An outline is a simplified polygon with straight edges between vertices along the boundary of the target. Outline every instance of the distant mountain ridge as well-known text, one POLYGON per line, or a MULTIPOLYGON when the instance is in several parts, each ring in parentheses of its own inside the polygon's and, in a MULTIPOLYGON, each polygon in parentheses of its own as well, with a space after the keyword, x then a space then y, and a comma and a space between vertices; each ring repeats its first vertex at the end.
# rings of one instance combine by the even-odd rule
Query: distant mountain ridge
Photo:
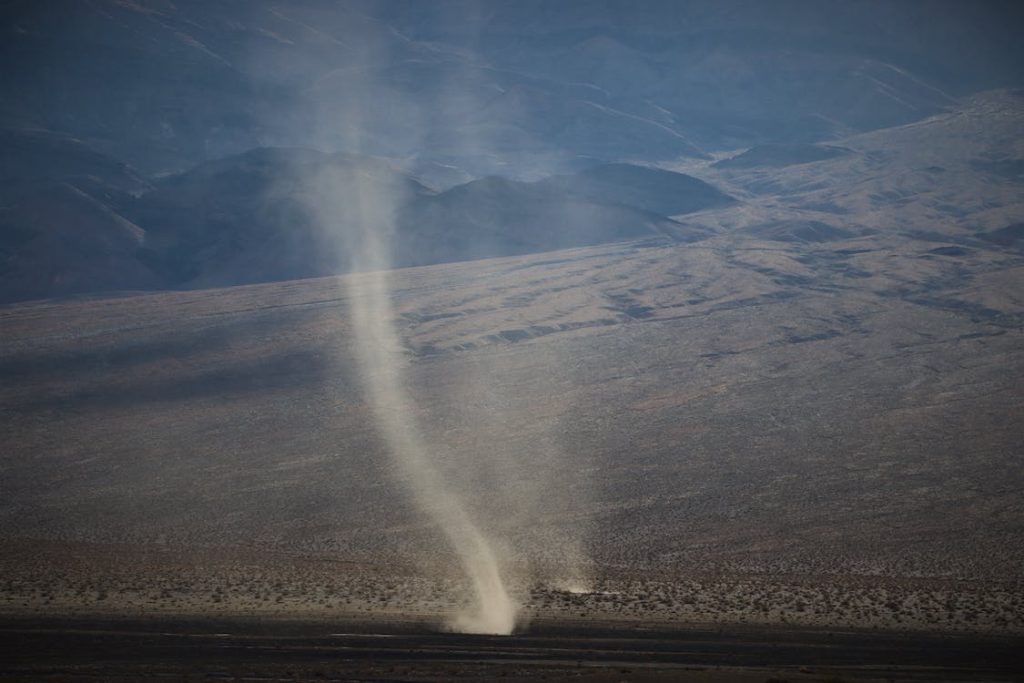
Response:
POLYGON ((38 187, 28 192, 13 206, 0 210, 0 300, 5 302, 48 297, 61 297, 85 293, 161 288, 164 282, 137 257, 145 235, 141 229, 86 193, 66 182, 38 187))
POLYGON ((762 144, 753 147, 735 156, 716 162, 715 166, 719 168, 754 168, 759 167, 774 168, 826 160, 847 154, 851 151, 834 145, 791 144, 762 144))
POLYGON ((330 275, 350 269, 344 238, 362 214, 339 206, 327 195, 350 196, 355 185, 395 211, 394 266, 420 265, 536 252, 665 234, 681 239, 698 239, 707 233, 679 225, 664 213, 683 213, 728 204, 732 199, 702 181, 678 173, 623 164, 597 166, 576 174, 531 183, 490 176, 437 193, 384 159, 340 153, 328 154, 304 148, 262 148, 200 165, 189 171, 139 184, 150 189, 138 195, 120 194, 105 204, 105 194, 63 183, 41 185, 32 197, 0 213, 4 269, 0 271, 0 300, 9 301, 119 290, 224 286, 330 275), (330 215, 316 213, 320 203, 330 207, 330 215), (56 239, 60 235, 73 235, 73 241, 56 239))
POLYGON ((815 142, 913 121, 949 108, 957 97, 986 89, 1019 84, 1024 54, 1014 29, 1024 15, 1013 3, 996 0, 885 3, 863 0, 826 5, 810 0, 561 1, 439 0, 435 2, 314 0, 198 2, 94 0, 90 2, 11 2, 0 11, 0 60, 13 67, 0 82, 0 127, 32 127, 72 136, 149 174, 184 170, 199 163, 266 146, 303 146, 326 150, 346 148, 358 137, 364 153, 398 157, 457 157, 474 178, 497 173, 525 179, 539 166, 563 173, 580 154, 601 161, 702 157, 708 149, 733 149, 763 143, 815 142))
POLYGON ((571 175, 552 178, 544 182, 600 202, 610 202, 639 208, 668 216, 721 207, 734 203, 734 199, 711 185, 694 177, 661 169, 625 163, 609 163, 595 166, 571 175))
MULTIPOLYGON (((864 232, 855 224, 837 233, 835 201, 819 201, 795 221, 810 231, 778 223, 790 199, 760 216, 744 215, 744 202, 785 188, 777 177, 842 161, 874 171, 889 158, 883 150, 870 157, 842 151, 839 142, 948 114, 981 90, 1024 87, 1024 53, 1016 31, 1024 12, 1012 2, 851 0, 831 6, 808 0, 606 0, 522 1, 296 0, 15 2, 0 7, 0 259, 0 301, 132 289, 214 286, 337 273, 348 260, 335 235, 309 226, 339 223, 327 230, 342 233, 355 212, 342 207, 334 218, 308 215, 314 199, 301 179, 325 173, 387 191, 397 213, 395 265, 412 265, 545 250, 654 235, 689 242, 723 230, 754 228, 769 239, 802 240, 864 232)), ((1020 181, 1022 152, 978 149, 971 170, 999 183, 1020 181)), ((911 192, 881 187, 870 200, 886 211, 909 199, 911 192)), ((988 213, 984 228, 991 231, 1020 222, 988 213)), ((922 187, 945 167, 943 159, 923 165, 922 187)), ((936 198, 933 210, 952 215, 948 201, 936 198)), ((1017 239, 999 232, 990 245, 1017 239)))

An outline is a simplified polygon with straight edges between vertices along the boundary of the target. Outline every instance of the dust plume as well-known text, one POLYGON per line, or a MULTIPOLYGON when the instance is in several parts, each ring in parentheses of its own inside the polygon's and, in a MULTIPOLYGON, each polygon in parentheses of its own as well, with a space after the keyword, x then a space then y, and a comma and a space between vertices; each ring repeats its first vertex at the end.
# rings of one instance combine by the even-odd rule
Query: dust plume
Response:
MULTIPOLYGON (((344 70, 344 97, 320 108, 319 137, 345 153, 311 171, 302 179, 305 207, 349 275, 341 280, 346 287, 355 356, 365 399, 400 480, 405 481, 410 499, 447 539, 473 592, 469 608, 451 619, 447 627, 461 632, 507 634, 515 630, 520 609, 510 589, 510 580, 521 581, 531 574, 530 562, 541 557, 545 567, 559 566, 558 583, 582 588, 587 582, 589 572, 579 533, 565 533, 563 503, 552 489, 552 480, 584 480, 565 475, 571 470, 556 442, 557 422, 538 414, 531 395, 556 396, 552 386, 535 386, 516 396, 496 394, 491 404, 472 394, 472 387, 501 387, 515 377, 499 360, 487 357, 485 368, 459 367, 469 383, 449 388, 463 412, 454 419, 470 436, 456 446, 411 395, 411 360, 397 327, 392 270, 415 227, 404 212, 412 199, 427 190, 382 159, 363 156, 367 151, 380 153, 382 140, 401 139, 406 148, 437 134, 439 115, 446 125, 463 122, 451 147, 462 160, 497 157, 486 131, 477 65, 471 58, 450 69, 450 79, 428 108, 369 65, 383 61, 385 46, 367 45, 358 62, 365 66, 344 70), (446 465, 448 458, 460 462, 461 473, 446 465), (382 134, 396 121, 394 135, 382 134)), ((544 360, 534 353, 520 373, 536 378, 544 360)), ((563 228, 583 222, 566 212, 563 228)))
POLYGON ((465 505, 454 490, 446 484, 434 460, 437 450, 425 437, 418 420, 417 411, 406 388, 406 360, 394 322, 390 271, 398 207, 402 202, 406 188, 389 176, 381 176, 357 167, 352 169, 324 168, 315 179, 313 213, 322 226, 332 232, 355 274, 343 279, 347 288, 356 357, 361 368, 362 387, 382 438, 417 507, 434 521, 452 546, 473 589, 474 606, 469 612, 457 615, 448 626, 455 631, 470 633, 509 634, 514 630, 517 608, 510 596, 493 546, 469 514, 465 505))

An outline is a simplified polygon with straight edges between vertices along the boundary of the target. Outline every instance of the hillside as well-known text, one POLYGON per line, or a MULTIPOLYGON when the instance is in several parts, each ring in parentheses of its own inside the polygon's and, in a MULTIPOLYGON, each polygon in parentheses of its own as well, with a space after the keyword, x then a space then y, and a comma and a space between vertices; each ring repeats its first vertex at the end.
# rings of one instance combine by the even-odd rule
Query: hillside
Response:
MULTIPOLYGON (((1024 154, 1018 147, 1024 107, 1018 91, 986 92, 959 102, 953 111, 910 124, 844 138, 830 148, 760 148, 723 160, 682 160, 662 168, 623 163, 599 164, 532 182, 490 177, 434 191, 390 159, 292 148, 265 148, 203 164, 184 173, 161 177, 132 195, 119 188, 135 175, 94 156, 82 170, 63 175, 114 219, 133 224, 140 231, 134 250, 123 248, 108 262, 119 271, 96 277, 67 279, 52 288, 40 274, 20 288, 9 284, 5 300, 122 290, 217 286, 321 276, 349 269, 343 238, 360 221, 354 207, 334 210, 326 224, 315 209, 360 187, 395 211, 394 266, 410 266, 530 253, 660 235, 689 243, 717 234, 745 232, 770 240, 822 242, 873 234, 900 234, 973 248, 985 243, 1012 246, 1022 208, 1019 177, 1010 171, 1024 154)), ((4 210, 6 262, 10 271, 43 273, 42 263, 64 257, 39 251, 55 242, 38 242, 23 252, 26 236, 52 230, 53 214, 14 207, 4 210)), ((96 225, 65 211, 63 226, 83 241, 97 240, 84 254, 108 253, 102 233, 89 237, 96 225)), ((42 177, 27 184, 45 195, 48 180, 42 177)))
POLYGON ((0 303, 49 297, 64 297, 93 292, 102 292, 108 295, 119 291, 158 288, 164 283, 136 257, 145 235, 141 229, 86 193, 66 183, 40 185, 25 193, 9 207, 0 209, 0 303))
POLYGON ((889 6, 855 0, 836 10, 805 0, 786 0, 779 9, 754 2, 625 3, 618 0, 508 3, 487 1, 468 11, 460 2, 409 3, 398 0, 370 3, 305 0, 283 4, 263 0, 239 3, 98 1, 87 3, 10 3, 0 13, 3 62, 19 65, 0 81, 0 124, 70 135, 149 174, 181 171, 201 163, 268 145, 354 150, 373 155, 454 159, 474 177, 499 174, 535 180, 538 167, 559 174, 580 155, 607 161, 635 159, 662 160, 763 143, 813 142, 910 122, 947 109, 955 98, 983 90, 1018 84, 1022 55, 1015 30, 1021 12, 1012 2, 910 2, 889 6))
MULTIPOLYGON (((666 602, 637 607, 636 615, 720 620, 777 618, 728 604, 753 604, 756 592, 800 623, 817 623, 817 611, 794 617, 796 594, 816 610, 829 599, 828 624, 1024 628, 1012 614, 1023 526, 1013 463, 1020 434, 1023 301, 1012 293, 1024 270, 1023 258, 995 247, 950 257, 931 243, 891 235, 822 243, 766 242, 734 235, 693 244, 617 245, 413 269, 396 274, 396 302, 411 387, 430 435, 445 448, 444 471, 491 531, 507 542, 515 571, 549 578, 563 571, 565 538, 581 542, 606 589, 639 596, 627 577, 662 576, 666 602), (958 607, 927 606, 960 580, 972 582, 974 596, 958 607), (701 602, 688 606, 674 587, 698 575, 721 589, 686 589, 701 602), (794 580, 829 575, 827 588, 795 588, 794 580), (497 469, 488 475, 475 464, 482 448, 497 469)), ((77 544, 76 558, 118 543, 122 559, 150 547, 233 556, 246 546, 244 565, 297 586, 300 557, 356 563, 343 581, 370 601, 394 572, 443 577, 452 569, 446 548, 396 488, 358 388, 344 288, 330 278, 75 303, 22 305, 3 309, 3 438, 16 457, 2 461, 6 495, 0 509, 2 538, 77 544)), ((212 574, 178 593, 177 609, 192 610, 236 568, 235 560, 209 559, 212 574)), ((30 580, 16 544, 6 572, 42 591, 64 574, 60 559, 30 580)), ((230 598, 223 609, 314 609, 300 590, 278 604, 230 598)), ((162 560, 147 560, 147 567, 110 584, 143 586, 163 575, 162 560)), ((428 609, 409 587, 380 598, 396 609, 428 609)), ((589 608, 620 616, 634 612, 615 601, 589 608)), ((242 585, 274 595, 249 569, 242 585)))
POLYGON ((721 168, 780 167, 821 161, 837 157, 849 152, 843 148, 831 145, 793 144, 764 144, 755 146, 737 155, 717 162, 715 166, 721 168))
POLYGON ((597 165, 572 175, 552 178, 547 183, 600 202, 619 204, 637 208, 666 216, 673 216, 725 206, 735 202, 732 198, 711 185, 695 178, 661 169, 622 163, 597 165))
POLYGON ((118 177, 101 180, 102 160, 86 158, 80 174, 50 158, 54 168, 64 169, 68 181, 55 196, 43 178, 25 181, 37 197, 53 195, 44 209, 26 199, 0 214, 5 224, 4 257, 10 276, 1 284, 3 301, 133 290, 207 287, 316 277, 351 270, 345 239, 363 219, 359 202, 382 202, 395 212, 394 266, 410 266, 528 253, 666 234, 693 241, 708 235, 704 230, 682 227, 658 211, 680 214, 727 204, 732 200, 705 183, 678 173, 619 164, 534 183, 490 177, 434 192, 387 159, 340 153, 328 154, 302 148, 263 148, 200 165, 186 172, 154 179, 151 187, 140 180, 134 195, 114 187, 118 177), (110 221, 133 225, 133 241, 112 251, 105 230, 89 213, 102 212, 110 221), (59 230, 74 234, 76 254, 60 242, 28 238, 59 230), (66 199, 60 192, 77 194, 93 208, 79 212, 57 209, 66 199), (75 277, 58 275, 69 268, 102 271, 104 276, 75 277), (78 259, 73 267, 63 262, 70 258, 78 259))

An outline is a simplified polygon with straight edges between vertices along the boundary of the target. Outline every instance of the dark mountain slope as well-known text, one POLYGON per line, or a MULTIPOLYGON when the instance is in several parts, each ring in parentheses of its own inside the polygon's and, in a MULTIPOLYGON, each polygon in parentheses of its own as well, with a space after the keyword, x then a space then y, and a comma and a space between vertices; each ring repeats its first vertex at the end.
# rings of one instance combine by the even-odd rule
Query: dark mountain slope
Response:
POLYGON ((537 252, 635 238, 666 232, 679 236, 680 226, 649 207, 657 204, 693 210, 729 199, 710 186, 680 174, 626 166, 597 169, 572 179, 531 183, 491 177, 457 186, 438 195, 381 159, 340 154, 329 155, 305 149, 262 149, 199 166, 189 172, 161 180, 155 190, 139 198, 128 214, 147 231, 142 258, 172 286, 213 286, 312 277, 346 271, 351 267, 345 252, 345 238, 378 212, 395 217, 393 264, 399 267, 537 252), (645 188, 641 181, 648 176, 661 180, 645 188), (611 186, 615 176, 624 180, 615 192, 611 186), (678 196, 665 195, 671 190, 680 190, 678 196))
POLYGON ((722 160, 714 164, 717 168, 747 168, 766 167, 773 168, 808 163, 830 159, 850 153, 847 149, 832 145, 792 144, 764 144, 754 146, 738 155, 722 160))
POLYGON ((381 160, 340 154, 328 155, 308 149, 259 149, 200 166, 188 172, 162 180, 154 191, 140 198, 131 216, 146 229, 145 258, 171 285, 214 286, 319 276, 343 271, 347 265, 336 238, 356 216, 340 214, 326 218, 314 215, 315 207, 334 201, 324 194, 345 195, 358 182, 365 191, 398 199, 428 192, 426 188, 381 160))
POLYGON ((982 239, 1000 246, 1021 249, 1024 245, 1024 223, 1016 223, 999 229, 978 235, 982 239))
POLYGON ((595 201, 548 182, 528 183, 490 177, 453 188, 436 196, 419 198, 404 209, 400 227, 399 262, 405 266, 536 252, 629 239, 655 234, 676 224, 664 216, 630 207, 595 201))
POLYGON ((66 183, 33 189, 12 207, 0 211, 0 301, 6 302, 40 298, 59 297, 82 293, 159 288, 162 281, 136 257, 143 238, 142 230, 83 192, 66 183))
POLYGON ((615 163, 596 166, 573 175, 553 178, 546 183, 600 202, 621 204, 668 216, 725 206, 733 203, 733 199, 708 183, 684 174, 653 168, 622 163, 615 163))
POLYGON ((0 191, 0 201, 15 198, 38 185, 56 182, 68 182, 86 191, 128 193, 138 193, 150 188, 150 184, 136 171, 128 165, 101 153, 72 137, 41 130, 22 130, 0 129, 0 191))
MULTIPOLYGON (((1019 85, 1022 52, 1012 28, 1021 14, 1006 2, 848 2, 837 8, 812 2, 524 2, 435 3, 237 0, 128 3, 111 0, 76 1, 8 2, 0 15, 0 60, 11 67, 0 74, 0 125, 38 128, 69 134, 148 173, 182 170, 197 163, 268 145, 357 150, 372 154, 415 154, 428 158, 467 153, 467 163, 481 165, 487 154, 522 155, 519 178, 542 158, 533 148, 543 148, 564 173, 575 154, 609 161, 700 155, 700 149, 745 147, 759 142, 813 141, 913 121, 951 106, 951 97, 998 86, 1019 85), (341 120, 347 132, 345 146, 322 144, 335 135, 341 120)), ((500 171, 494 159, 488 169, 470 171, 477 176, 500 171)))

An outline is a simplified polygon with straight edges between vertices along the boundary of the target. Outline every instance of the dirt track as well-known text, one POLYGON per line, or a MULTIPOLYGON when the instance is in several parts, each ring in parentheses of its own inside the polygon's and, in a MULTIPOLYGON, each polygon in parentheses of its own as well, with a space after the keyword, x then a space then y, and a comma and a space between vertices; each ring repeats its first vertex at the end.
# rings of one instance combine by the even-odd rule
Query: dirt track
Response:
POLYGON ((0 622, 0 676, 5 680, 137 680, 145 678, 196 680, 347 680, 412 681, 517 679, 683 681, 820 681, 859 680, 935 681, 1020 680, 1019 642, 1006 638, 962 637, 858 631, 794 630, 756 628, 712 630, 618 628, 537 622, 524 633, 509 637, 470 636, 429 632, 412 623, 348 623, 234 620, 71 620, 6 618, 0 622))

